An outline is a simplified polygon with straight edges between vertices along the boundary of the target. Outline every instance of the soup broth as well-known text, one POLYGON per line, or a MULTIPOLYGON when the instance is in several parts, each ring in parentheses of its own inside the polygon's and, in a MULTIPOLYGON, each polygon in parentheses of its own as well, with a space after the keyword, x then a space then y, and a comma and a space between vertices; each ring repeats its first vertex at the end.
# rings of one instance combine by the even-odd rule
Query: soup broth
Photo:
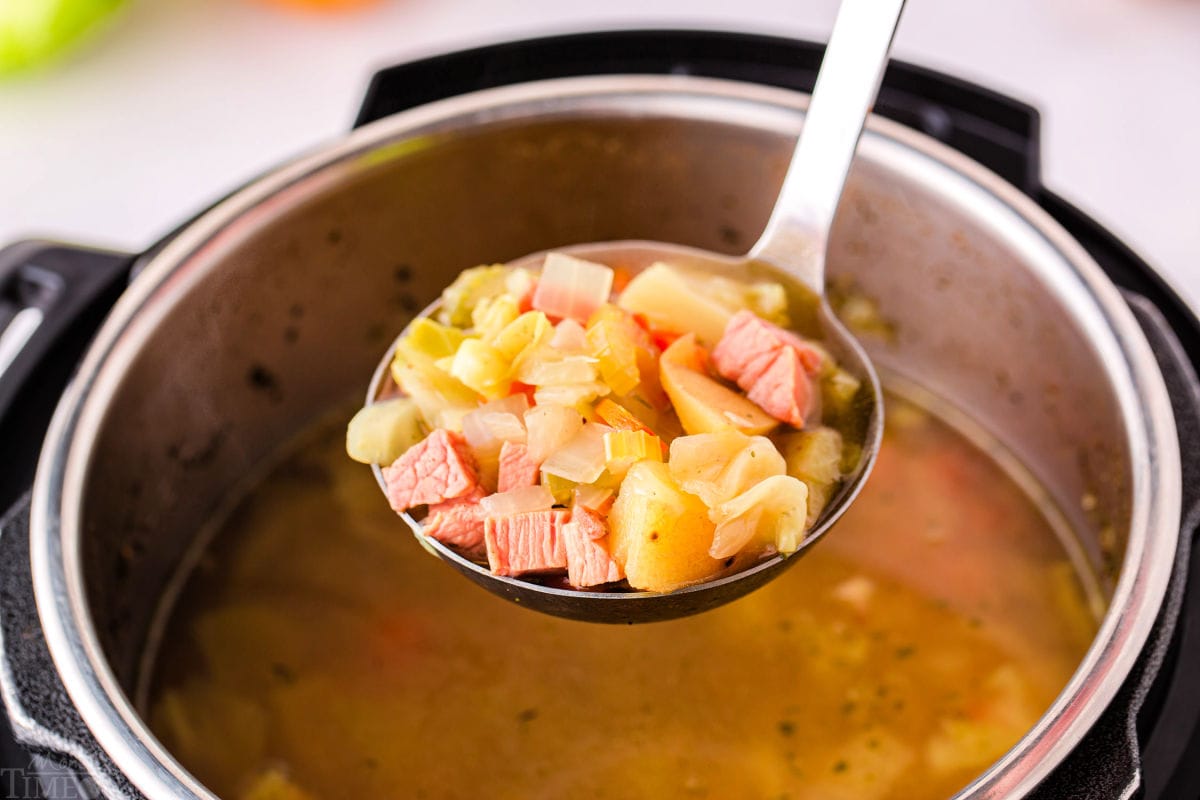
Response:
POLYGON ((368 470, 344 457, 342 418, 321 425, 232 512, 190 578, 165 632, 149 706, 153 730, 188 769, 222 798, 321 798, 762 798, 766 800, 930 800, 950 797, 1018 741, 1064 687, 1097 627, 1080 580, 1047 517, 985 451, 919 407, 891 398, 883 447, 874 474, 845 518, 820 546, 772 584, 735 603, 692 618, 640 626, 605 626, 562 620, 527 611, 476 588, 427 556, 386 505, 368 470))

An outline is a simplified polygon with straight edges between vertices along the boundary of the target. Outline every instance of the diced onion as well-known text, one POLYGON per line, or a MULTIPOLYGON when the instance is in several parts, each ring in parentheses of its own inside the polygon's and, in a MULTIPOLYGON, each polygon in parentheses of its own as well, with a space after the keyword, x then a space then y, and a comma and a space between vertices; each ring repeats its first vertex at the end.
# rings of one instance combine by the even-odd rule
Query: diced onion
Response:
POLYGON ((461 429, 468 443, 478 456, 486 457, 498 454, 504 441, 523 443, 526 437, 523 415, 529 407, 527 397, 521 393, 487 403, 463 417, 461 423, 461 429))
POLYGON ((527 432, 526 444, 528 457, 536 462, 543 462, 551 453, 559 448, 579 432, 584 424, 580 414, 572 408, 560 405, 540 403, 523 414, 527 432))
POLYGON ((604 434, 613 429, 597 423, 588 423, 566 442, 547 457, 542 466, 542 471, 582 484, 591 483, 598 479, 605 468, 604 434))
POLYGON ((555 332, 550 342, 551 347, 566 352, 583 351, 587 346, 586 332, 583 326, 573 319, 564 319, 555 328, 555 332))
POLYGON ((587 382, 588 383, 554 385, 544 386, 537 389, 534 394, 536 404, 554 404, 564 406, 578 406, 592 401, 608 393, 609 389, 607 385, 597 381, 587 382))
POLYGON ((555 357, 554 352, 543 352, 525 360, 516 373, 517 380, 535 386, 588 383, 596 381, 598 376, 595 359, 585 356, 555 357))
POLYGON ((583 260, 559 253, 550 253, 545 258, 542 271, 532 298, 532 307, 553 316, 573 319, 583 324, 599 306, 608 301, 612 290, 613 270, 607 266, 583 260))
POLYGON ((550 509, 554 504, 554 497, 549 489, 541 485, 534 485, 517 488, 506 492, 489 495, 480 500, 480 504, 487 516, 502 517, 550 509))
POLYGON ((598 513, 605 513, 610 500, 614 494, 613 489, 589 484, 576 486, 574 493, 575 504, 582 507, 598 513))

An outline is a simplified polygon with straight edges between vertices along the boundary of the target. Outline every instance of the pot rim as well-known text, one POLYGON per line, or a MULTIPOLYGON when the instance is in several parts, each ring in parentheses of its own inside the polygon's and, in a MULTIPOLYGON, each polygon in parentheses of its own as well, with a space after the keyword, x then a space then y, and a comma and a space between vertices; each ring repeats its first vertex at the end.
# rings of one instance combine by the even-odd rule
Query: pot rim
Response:
MULTIPOLYGON (((108 400, 145 337, 201 276, 212 256, 253 228, 259 216, 326 181, 338 182, 386 146, 505 120, 531 120, 583 114, 662 115, 728 121, 731 107, 739 107, 739 122, 795 132, 808 95, 753 83, 686 76, 605 75, 553 79, 484 90, 439 101, 376 121, 255 180, 190 223, 154 255, 114 306, 55 411, 40 457, 32 497, 30 542, 34 592, 46 642, 70 699, 104 751, 131 783, 147 796, 217 800, 155 738, 118 685, 91 624, 80 557, 81 510, 86 478, 108 400)), ((1040 265, 1048 288, 1077 315, 1107 365, 1118 374, 1117 401, 1129 433, 1133 467, 1130 533, 1120 576, 1100 629, 1070 681, 1030 731, 1009 752, 954 797, 1022 797, 1060 763, 1108 705, 1127 676, 1147 638, 1164 596, 1179 535, 1180 457, 1170 400, 1149 344, 1118 291, 1079 243, 1029 198, 984 167, 923 134, 883 118, 871 116, 860 144, 860 157, 918 178, 964 207, 986 211, 1027 263, 1040 265)))

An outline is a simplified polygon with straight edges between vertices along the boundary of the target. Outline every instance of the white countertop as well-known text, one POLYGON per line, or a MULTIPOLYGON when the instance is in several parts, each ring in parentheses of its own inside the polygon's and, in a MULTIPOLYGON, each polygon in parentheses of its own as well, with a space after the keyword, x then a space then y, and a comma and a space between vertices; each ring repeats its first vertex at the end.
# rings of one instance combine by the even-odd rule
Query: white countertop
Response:
MULTIPOLYGON (((567 0, 393 0, 363 11, 336 15, 289 13, 247 0, 139 0, 100 40, 90 43, 64 64, 0 84, 0 245, 32 235, 134 250, 144 248, 203 205, 261 171, 348 130, 371 72, 377 67, 465 46, 546 33, 632 27, 720 28, 824 39, 833 21, 836 0, 607 0, 602 4, 567 0)), ((1116 232, 1168 277, 1196 308, 1200 302, 1200 2, 1183 0, 910 0, 895 44, 895 57, 966 77, 1031 103, 1043 112, 1044 182, 1116 232)))

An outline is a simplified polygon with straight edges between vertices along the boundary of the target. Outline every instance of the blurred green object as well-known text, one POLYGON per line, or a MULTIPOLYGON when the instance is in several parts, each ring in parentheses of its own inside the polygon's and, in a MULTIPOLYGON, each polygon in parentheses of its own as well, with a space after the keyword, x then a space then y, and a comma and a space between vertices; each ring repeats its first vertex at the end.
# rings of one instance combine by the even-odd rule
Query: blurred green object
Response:
POLYGON ((57 55, 79 39, 99 22, 124 4, 125 0, 0 0, 0 77, 43 63, 57 55))

